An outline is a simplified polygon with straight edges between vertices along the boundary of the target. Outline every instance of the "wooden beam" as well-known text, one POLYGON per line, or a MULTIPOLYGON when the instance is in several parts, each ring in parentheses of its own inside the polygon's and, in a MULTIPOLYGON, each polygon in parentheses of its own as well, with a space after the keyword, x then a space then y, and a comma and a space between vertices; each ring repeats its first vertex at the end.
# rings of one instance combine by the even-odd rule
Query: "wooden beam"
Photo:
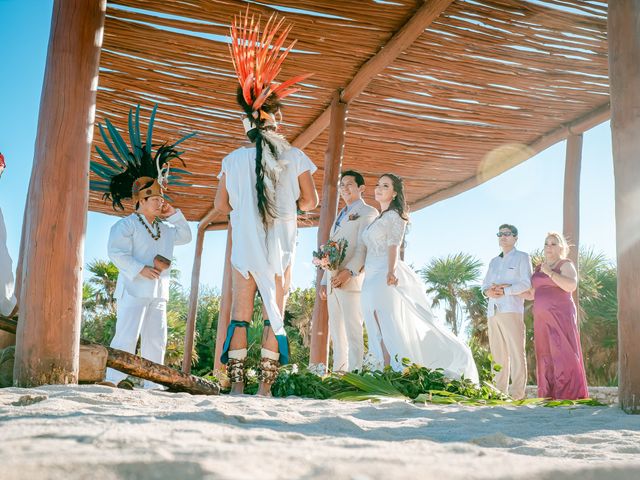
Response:
POLYGON ((201 218, 198 228, 208 228, 209 224, 215 221, 216 217, 221 215, 215 208, 213 205, 210 210, 201 218))
POLYGON ((200 278, 201 264, 204 239, 206 228, 199 226, 197 231, 196 244, 192 271, 189 302, 189 306, 185 336, 184 357, 183 356, 182 371, 185 373, 190 373, 191 369, 195 330, 198 305, 198 301, 200 278))
MULTIPOLYGON (((563 214, 563 234, 571 246, 569 253, 569 257, 574 264, 577 271, 579 271, 579 244, 580 222, 580 182, 583 138, 583 134, 572 134, 567 137, 566 150, 564 185, 563 214)), ((578 311, 578 320, 580 311, 579 304, 579 284, 578 287, 573 293, 573 297, 578 311)))
POLYGON ((227 333, 227 329, 231 319, 232 297, 232 266, 231 262, 232 240, 232 228, 229 222, 227 230, 227 240, 225 252, 225 257, 220 307, 217 326, 217 330, 214 360, 213 372, 221 372, 225 370, 225 366, 221 363, 220 358, 223 346, 227 333))
MULTIPOLYGON (((381 46, 380 50, 363 65, 348 84, 342 89, 341 100, 346 103, 350 102, 361 94, 375 77, 391 64, 419 38, 427 27, 444 12, 454 0, 430 0, 425 2, 416 12, 385 45, 381 46)), ((331 107, 327 107, 292 143, 293 146, 303 149, 322 133, 330 125, 331 107)))
POLYGON ((588 113, 539 137, 528 145, 521 145, 510 148, 506 154, 490 162, 481 162, 480 170, 476 175, 451 186, 422 197, 410 203, 412 210, 417 210, 455 196, 473 188, 491 179, 520 164, 557 143, 566 139, 569 135, 580 134, 609 119, 610 115, 610 104, 607 102, 588 113))
MULTIPOLYGON (((335 219, 337 213, 338 199, 338 184, 342 161, 344 147, 347 111, 347 104, 341 101, 339 92, 336 92, 332 101, 331 110, 331 125, 328 143, 325 155, 322 198, 317 240, 318 248, 329 240, 331 226, 335 219)), ((310 349, 310 369, 316 373, 325 374, 327 365, 329 349, 328 322, 328 317, 326 300, 320 299, 320 289, 316 287, 316 296, 312 318, 310 349)), ((323 271, 319 270, 316 277, 316 285, 319 286, 323 271)))
POLYGON ((636 0, 617 0, 608 4, 608 37, 610 86, 612 110, 611 121, 615 193, 617 263, 618 283, 617 288, 618 308, 619 390, 619 404, 626 413, 640 414, 640 306, 640 296, 637 289, 640 284, 640 80, 640 35, 637 28, 640 23, 640 2, 636 0))
POLYGON ((79 0, 55 0, 40 109, 34 159, 27 203, 19 321, 16 342, 14 385, 26 387, 47 384, 77 383, 78 374, 82 289, 83 249, 89 193, 89 159, 94 122, 99 60, 103 34, 106 0, 93 1, 79 0))

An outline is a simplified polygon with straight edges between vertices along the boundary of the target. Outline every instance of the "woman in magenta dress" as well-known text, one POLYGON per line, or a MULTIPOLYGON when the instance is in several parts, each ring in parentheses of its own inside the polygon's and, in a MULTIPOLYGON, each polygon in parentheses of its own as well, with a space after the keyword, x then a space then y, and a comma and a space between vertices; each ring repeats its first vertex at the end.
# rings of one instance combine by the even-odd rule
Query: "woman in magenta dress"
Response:
POLYGON ((577 287, 577 272, 571 260, 567 259, 568 247, 567 242, 561 234, 551 231, 546 238, 544 248, 544 262, 536 268, 532 277, 534 328, 534 339, 537 369, 538 396, 543 398, 564 399, 579 399, 589 397, 577 323, 576 307, 571 294, 577 287))

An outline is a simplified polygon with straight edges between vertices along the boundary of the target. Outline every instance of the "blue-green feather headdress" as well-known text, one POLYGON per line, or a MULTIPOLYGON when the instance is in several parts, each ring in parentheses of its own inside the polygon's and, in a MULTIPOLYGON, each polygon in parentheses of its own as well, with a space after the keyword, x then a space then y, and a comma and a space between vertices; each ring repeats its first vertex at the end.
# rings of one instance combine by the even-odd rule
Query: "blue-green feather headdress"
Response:
MULTIPOLYGON (((91 161, 90 168, 101 180, 91 180, 89 189, 103 193, 104 200, 111 200, 114 209, 125 210, 121 200, 134 198, 138 202, 133 187, 137 180, 146 177, 157 182, 161 189, 165 189, 170 185, 190 185, 181 181, 182 175, 189 175, 188 171, 170 166, 170 162, 176 159, 184 166, 184 161, 180 157, 185 151, 178 151, 176 147, 184 141, 194 136, 195 132, 184 136, 171 145, 165 143, 159 146, 152 143, 153 125, 158 105, 156 104, 151 113, 145 142, 143 144, 140 126, 140 104, 135 108, 135 115, 131 108, 128 116, 128 124, 130 147, 125 141, 121 135, 109 120, 105 118, 105 126, 98 124, 99 130, 111 157, 96 145, 95 149, 105 164, 91 161), (154 152, 154 147, 158 147, 154 152)), ((149 185, 138 185, 146 189, 149 185)))

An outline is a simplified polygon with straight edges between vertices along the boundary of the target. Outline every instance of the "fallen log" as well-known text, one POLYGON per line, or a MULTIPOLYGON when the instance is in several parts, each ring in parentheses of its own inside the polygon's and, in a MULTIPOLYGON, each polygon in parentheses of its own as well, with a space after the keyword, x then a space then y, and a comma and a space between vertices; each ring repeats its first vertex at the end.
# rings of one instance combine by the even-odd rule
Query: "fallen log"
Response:
POLYGON ((17 319, 13 318, 6 317, 2 315, 0 315, 0 330, 2 330, 11 333, 15 335, 16 334, 17 326, 17 319))
MULTIPOLYGON (((81 340, 81 345, 103 348, 107 351, 105 367, 113 368, 124 373, 157 383, 167 387, 172 392, 185 392, 196 395, 217 395, 220 391, 219 385, 203 378, 181 372, 166 366, 155 363, 130 353, 108 347, 104 347, 89 341, 81 340)), ((17 320, 0 315, 0 329, 15 334, 17 327, 17 320)))

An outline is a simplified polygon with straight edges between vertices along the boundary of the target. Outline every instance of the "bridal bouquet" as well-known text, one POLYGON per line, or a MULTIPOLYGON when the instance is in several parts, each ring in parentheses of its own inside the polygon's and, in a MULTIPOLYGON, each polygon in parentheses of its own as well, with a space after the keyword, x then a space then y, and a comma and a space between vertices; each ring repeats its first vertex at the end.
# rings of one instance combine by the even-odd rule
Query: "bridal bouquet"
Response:
POLYGON ((332 240, 321 246, 319 250, 313 252, 313 258, 312 263, 316 266, 325 270, 337 270, 342 261, 344 260, 348 243, 347 239, 340 239, 336 241, 332 240))

